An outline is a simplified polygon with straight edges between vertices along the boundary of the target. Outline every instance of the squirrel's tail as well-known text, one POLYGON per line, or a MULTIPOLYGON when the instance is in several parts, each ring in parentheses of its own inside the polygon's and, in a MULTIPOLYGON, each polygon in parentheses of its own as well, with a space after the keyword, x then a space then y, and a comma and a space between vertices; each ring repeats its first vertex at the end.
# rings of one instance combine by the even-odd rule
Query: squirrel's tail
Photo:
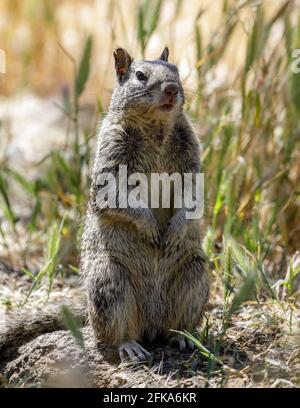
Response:
POLYGON ((87 309, 85 301, 76 299, 76 304, 68 303, 57 305, 47 305, 43 308, 33 313, 29 313, 22 311, 16 311, 9 313, 6 317, 0 316, 0 355, 8 348, 13 347, 17 347, 21 344, 34 338, 41 334, 62 329, 66 329, 66 318, 63 312, 63 307, 66 307, 69 312, 68 317, 72 316, 80 326, 84 325, 87 318, 87 309))

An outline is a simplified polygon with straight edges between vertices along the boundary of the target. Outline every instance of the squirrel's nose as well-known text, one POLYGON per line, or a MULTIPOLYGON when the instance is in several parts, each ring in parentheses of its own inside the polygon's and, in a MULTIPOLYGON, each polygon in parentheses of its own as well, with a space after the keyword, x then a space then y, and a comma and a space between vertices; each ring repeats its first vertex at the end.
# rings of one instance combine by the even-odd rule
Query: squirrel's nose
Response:
POLYGON ((164 93, 169 96, 176 96, 178 94, 179 90, 179 88, 177 84, 173 83, 165 85, 164 89, 164 93))

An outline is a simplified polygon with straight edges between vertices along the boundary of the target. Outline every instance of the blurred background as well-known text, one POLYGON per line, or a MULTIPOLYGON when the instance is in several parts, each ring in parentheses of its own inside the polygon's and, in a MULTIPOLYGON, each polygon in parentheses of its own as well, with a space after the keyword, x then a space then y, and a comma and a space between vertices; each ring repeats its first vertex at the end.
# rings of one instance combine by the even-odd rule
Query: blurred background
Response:
MULTIPOLYGON (((10 95, 16 92, 29 90, 41 96, 60 92, 62 87, 72 81, 73 73, 73 65, 63 52, 61 46, 78 62, 84 43, 88 35, 93 35, 93 62, 89 80, 83 99, 93 102, 100 95, 108 103, 111 90, 114 85, 114 76, 112 60, 112 50, 118 46, 123 46, 135 57, 155 58, 166 43, 170 49, 172 61, 179 66, 184 80, 188 82, 192 88, 197 89, 197 70, 201 65, 210 63, 217 72, 211 72, 211 76, 217 75, 216 87, 222 82, 231 87, 236 76, 245 62, 247 43, 260 1, 248 1, 170 0, 156 1, 124 0, 40 0, 3 0, 0 6, 0 28, 1 48, 5 50, 7 61, 7 76, 1 80, 0 92, 5 95, 10 95), (222 59, 216 64, 212 60, 222 53, 222 59)), ((263 0, 264 16, 269 23, 276 17, 276 13, 282 11, 282 15, 272 25, 268 38, 268 46, 273 48, 265 51, 268 56, 278 44, 284 28, 282 18, 287 7, 284 0, 263 0)), ((290 6, 289 15, 293 20, 297 20, 296 1, 290 6)))
POLYGON ((0 74, 0 255, 3 262, 21 270, 38 286, 45 275, 50 288, 57 274, 71 274, 78 271, 78 247, 90 180, 89 175, 93 154, 97 121, 105 115, 115 81, 112 54, 117 45, 124 47, 136 58, 157 58, 167 44, 170 50, 170 61, 178 65, 187 96, 186 109, 202 139, 203 151, 202 158, 206 184, 205 249, 211 260, 214 277, 222 279, 230 261, 238 274, 232 280, 244 279, 250 269, 255 275, 255 290, 264 295, 277 296, 294 296, 297 291, 297 279, 299 268, 300 216, 300 125, 300 76, 291 71, 292 51, 300 46, 300 2, 291 0, 234 1, 228 0, 121 0, 3 0, 0 4, 0 48, 6 53, 6 74, 0 74), (289 275, 293 267, 293 280, 289 275))

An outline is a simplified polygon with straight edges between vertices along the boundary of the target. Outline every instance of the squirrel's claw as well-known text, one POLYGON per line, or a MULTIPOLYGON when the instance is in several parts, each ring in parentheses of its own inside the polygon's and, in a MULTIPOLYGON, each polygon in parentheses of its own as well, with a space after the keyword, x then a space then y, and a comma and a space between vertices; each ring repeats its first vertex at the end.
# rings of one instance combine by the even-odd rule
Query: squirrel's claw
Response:
POLYGON ((169 344, 172 346, 178 347, 180 351, 185 351, 188 349, 193 350, 195 349, 195 345, 189 340, 180 335, 176 335, 172 337, 171 337, 169 341, 169 344))
POLYGON ((159 236, 156 232, 154 233, 153 233, 151 242, 154 249, 155 248, 159 248, 160 246, 160 241, 159 236))
POLYGON ((122 362, 128 361, 129 360, 133 362, 143 363, 144 362, 148 362, 152 360, 152 355, 138 343, 137 342, 133 340, 122 344, 119 348, 119 355, 122 362))
POLYGON ((148 229, 150 228, 145 227, 144 238, 146 241, 150 242, 150 245, 155 249, 160 247, 160 243, 159 232, 158 228, 155 228, 155 227, 148 229))
POLYGON ((166 236, 162 246, 162 248, 165 253, 165 255, 167 258, 171 256, 177 249, 178 252, 180 245, 180 244, 182 237, 179 232, 176 232, 172 234, 171 233, 167 233, 167 236, 166 236))

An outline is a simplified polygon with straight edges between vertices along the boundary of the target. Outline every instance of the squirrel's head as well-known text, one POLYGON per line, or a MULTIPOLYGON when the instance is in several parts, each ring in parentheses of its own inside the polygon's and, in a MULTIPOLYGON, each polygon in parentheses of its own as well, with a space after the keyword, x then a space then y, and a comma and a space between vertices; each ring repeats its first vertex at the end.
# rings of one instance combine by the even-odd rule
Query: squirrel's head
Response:
POLYGON ((153 61, 135 60, 122 48, 119 48, 114 52, 115 66, 118 85, 114 92, 111 104, 111 109, 124 111, 130 115, 143 120, 147 118, 157 120, 167 120, 181 111, 184 103, 184 94, 177 67, 175 65, 168 63, 169 49, 166 47, 159 58, 153 61))

